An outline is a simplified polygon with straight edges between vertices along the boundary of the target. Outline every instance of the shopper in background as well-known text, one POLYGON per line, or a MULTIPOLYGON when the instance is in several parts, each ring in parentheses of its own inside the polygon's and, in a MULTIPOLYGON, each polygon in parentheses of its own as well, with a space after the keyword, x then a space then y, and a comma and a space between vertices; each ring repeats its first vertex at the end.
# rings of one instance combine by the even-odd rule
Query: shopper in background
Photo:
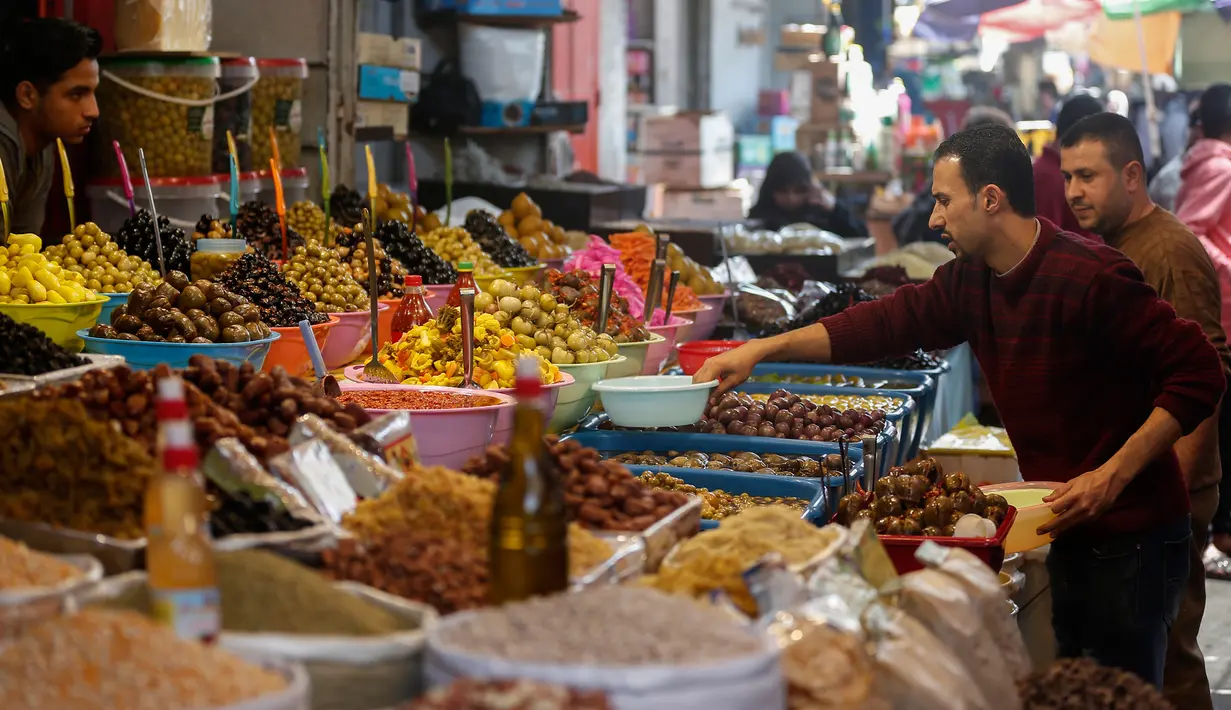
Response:
POLYGON ((1035 203, 1038 216, 1045 218, 1064 230, 1088 237, 1096 237, 1093 233, 1083 228, 1074 215, 1065 196, 1065 178, 1061 172, 1060 141, 1069 129, 1081 119, 1104 111, 1103 103, 1090 95, 1076 95, 1066 100, 1060 109, 1056 122, 1057 141, 1045 147, 1042 153, 1034 162, 1033 169, 1035 192, 1035 203))
POLYGON ((760 220, 766 229, 777 230, 792 224, 807 223, 842 237, 867 236, 866 227, 844 204, 818 183, 806 158, 798 152, 784 152, 775 156, 767 168, 756 202, 747 215, 751 219, 760 220))
MULTIPOLYGON (((941 232, 930 227, 929 223, 936 201, 932 194, 932 183, 929 179, 908 207, 893 218, 892 229, 900 247, 912 242, 930 241, 940 243, 944 242, 941 232)), ((975 126, 994 123, 1010 127, 1014 126, 1012 118, 1001 109, 990 106, 975 106, 968 111, 961 125, 962 130, 975 126)))
POLYGON ((1189 106, 1189 115, 1187 141, 1185 151, 1174 157, 1164 165, 1149 183, 1149 194, 1152 200, 1159 206, 1174 213, 1177 194, 1181 183, 1181 174, 1183 162, 1188 150, 1202 137, 1197 100, 1193 100, 1189 106))
MULTIPOLYGON (((1224 373, 1231 372, 1231 354, 1221 322, 1221 299, 1215 268, 1200 242, 1180 220, 1153 203, 1147 188, 1144 152, 1132 121, 1113 113, 1101 113, 1082 119, 1065 132, 1061 142, 1061 163, 1071 207, 1081 225, 1130 258, 1161 297, 1175 308, 1177 316, 1197 323, 1220 354, 1224 373)), ((1210 526, 1219 502, 1219 484, 1223 473, 1219 455, 1219 418, 1215 415, 1175 443, 1174 450, 1188 486, 1192 512, 1192 538, 1189 548, 1189 572, 1178 615, 1170 631, 1163 691, 1176 708, 1213 710, 1212 697, 1198 637, 1206 603, 1203 557, 1208 541, 1210 526)))
POLYGON ((1231 84, 1217 84, 1208 88, 1199 99, 1198 114, 1203 136, 1186 152, 1181 172, 1181 184, 1176 197, 1176 215, 1201 239, 1219 274, 1223 300, 1222 313, 1224 331, 1231 325, 1231 84))
POLYGON ((1044 499, 1058 516, 1037 532, 1055 535, 1048 558, 1055 633, 1061 657, 1089 656, 1161 686, 1168 631, 1174 621, 1188 570, 1189 500, 1173 445, 1214 414, 1226 385, 1218 355, 1197 324, 1178 318, 1126 257, 1110 247, 1062 231, 1035 215, 1030 155, 1012 128, 987 124, 960 132, 943 142, 935 153, 933 226, 943 230, 957 259, 943 264, 925 284, 903 286, 884 299, 855 305, 812 326, 767 339, 756 340, 706 361, 694 381, 721 380, 719 392, 744 381, 759 361, 858 363, 923 349, 944 350, 969 341, 1014 445, 1025 480, 1063 482, 1044 499))
POLYGON ((68 144, 82 143, 99 114, 94 92, 99 82, 98 56, 102 47, 101 34, 88 27, 65 19, 34 19, 8 24, 0 38, 0 159, 3 163, 13 207, 11 230, 16 233, 38 233, 42 228, 46 204, 54 172, 55 142, 57 138, 68 144))

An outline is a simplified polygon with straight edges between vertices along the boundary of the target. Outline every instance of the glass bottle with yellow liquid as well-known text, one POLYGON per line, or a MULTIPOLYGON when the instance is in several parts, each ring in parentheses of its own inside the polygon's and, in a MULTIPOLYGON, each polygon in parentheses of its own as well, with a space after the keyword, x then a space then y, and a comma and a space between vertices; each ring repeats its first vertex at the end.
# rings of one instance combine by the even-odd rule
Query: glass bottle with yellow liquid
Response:
POLYGON ((515 391, 518 401, 514 410, 514 421, 508 451, 508 461, 501 473, 494 504, 490 549, 490 601, 496 605, 566 590, 569 584, 568 569, 567 521, 563 481, 548 454, 544 440, 546 416, 543 407, 543 388, 538 364, 535 358, 522 358, 517 365, 515 391))
POLYGON ((146 560, 153 613, 156 619, 172 628, 182 639, 212 642, 220 631, 220 604, 215 565, 209 530, 206 499, 199 470, 199 458, 185 400, 182 381, 172 376, 159 380, 158 419, 162 471, 149 482, 145 495, 146 560))

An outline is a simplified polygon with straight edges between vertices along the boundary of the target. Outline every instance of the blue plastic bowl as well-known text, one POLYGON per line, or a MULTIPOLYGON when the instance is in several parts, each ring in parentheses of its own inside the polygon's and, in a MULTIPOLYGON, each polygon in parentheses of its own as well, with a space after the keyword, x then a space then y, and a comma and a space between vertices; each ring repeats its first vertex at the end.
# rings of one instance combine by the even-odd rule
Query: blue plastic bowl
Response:
POLYGON ((99 323, 110 324, 112 311, 128 302, 129 293, 99 293, 98 295, 109 299, 102 307, 101 313, 98 320, 99 323))
POLYGON ((93 337, 88 335, 88 329, 82 329, 76 333, 85 343, 85 352, 124 356, 129 367, 138 370, 150 369, 164 363, 175 369, 187 368, 191 355, 202 354, 215 359, 229 362, 237 366, 249 361, 257 370, 261 368, 273 342, 281 336, 275 332, 268 338, 240 343, 195 344, 191 343, 168 343, 124 340, 93 337))

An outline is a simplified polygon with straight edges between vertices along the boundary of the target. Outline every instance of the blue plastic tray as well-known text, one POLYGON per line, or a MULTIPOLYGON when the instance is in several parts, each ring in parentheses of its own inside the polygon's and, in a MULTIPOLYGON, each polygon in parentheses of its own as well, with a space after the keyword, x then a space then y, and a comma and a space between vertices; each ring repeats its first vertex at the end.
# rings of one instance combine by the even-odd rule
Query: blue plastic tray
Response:
POLYGON ((942 367, 929 370, 893 370, 843 365, 764 363, 754 367, 753 376, 773 374, 788 376, 815 376, 839 374, 851 376, 893 379, 912 383, 912 387, 906 389, 890 388, 876 388, 876 392, 902 392, 918 398, 916 410, 917 424, 908 448, 912 458, 919 450, 923 433, 930 423, 934 408, 940 376, 950 368, 948 362, 942 362, 942 367))
POLYGON ((98 323, 106 324, 110 325, 112 311, 128 302, 129 293, 99 293, 98 295, 107 297, 109 300, 103 304, 98 323))
MULTIPOLYGON (((622 453, 650 451, 661 454, 671 451, 691 451, 726 454, 736 451, 749 451, 760 454, 777 454, 783 456, 806 456, 817 457, 840 452, 837 444, 829 442, 811 442, 761 437, 740 437, 708 434, 598 430, 578 431, 561 438, 573 439, 584 446, 596 449, 606 459, 622 453), (738 440, 755 440, 755 447, 742 446, 732 442, 738 440)), ((721 473, 767 479, 811 482, 819 486, 823 479, 751 473, 665 466, 635 465, 628 467, 639 472, 646 470, 667 472, 682 478, 681 473, 698 472, 721 473)), ((849 450, 852 485, 863 477, 861 446, 852 446, 849 450)), ((842 489, 842 475, 833 475, 825 479, 832 500, 836 501, 842 489)))
POLYGON ((914 456, 911 452, 911 447, 918 432, 918 418, 916 414, 916 400, 911 396, 895 390, 798 384, 794 383, 762 383, 746 382, 736 388, 736 391, 752 394, 771 394, 779 388, 787 389, 795 395, 816 395, 879 396, 891 398, 899 404, 897 410, 891 413, 886 413, 885 419, 894 425, 897 431, 889 449, 883 452, 886 461, 893 465, 900 465, 914 456))
MULTIPOLYGON (((743 493, 753 496, 778 497, 792 497, 810 501, 809 505, 801 514, 802 518, 817 525, 824 525, 832 516, 828 514, 830 506, 822 490, 819 479, 814 479, 703 469, 631 465, 627 466, 636 476, 644 471, 663 472, 681 479, 687 484, 711 490, 720 490, 736 495, 743 493)), ((717 528, 721 521, 701 519, 702 530, 717 528)))
POLYGON ((261 368, 273 342, 280 338, 280 334, 275 332, 268 338, 240 343, 195 344, 165 343, 101 338, 89 336, 88 329, 77 330, 77 335, 85 341, 85 352, 124 356, 129 367, 138 370, 150 369, 164 363, 175 369, 187 368, 190 357, 198 353, 239 366, 250 361, 257 370, 261 368))

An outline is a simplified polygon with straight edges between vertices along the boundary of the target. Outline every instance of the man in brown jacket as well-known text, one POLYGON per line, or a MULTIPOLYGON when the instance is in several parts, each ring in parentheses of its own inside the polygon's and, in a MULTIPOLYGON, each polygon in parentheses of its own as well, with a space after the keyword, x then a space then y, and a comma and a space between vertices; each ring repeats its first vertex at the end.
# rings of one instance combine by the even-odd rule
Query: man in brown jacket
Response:
MULTIPOLYGON (((1219 282, 1209 255, 1191 231, 1173 215, 1153 203, 1148 193, 1143 151, 1132 122, 1114 113, 1100 113, 1081 120, 1061 137, 1061 165, 1066 184, 1066 199, 1083 228, 1096 233, 1131 259, 1162 298, 1171 304, 1180 317, 1198 323, 1218 350, 1226 371, 1231 372, 1231 356, 1221 322, 1219 282)), ((1176 584, 1186 584, 1177 618, 1170 633, 1164 678, 1164 693, 1176 707, 1191 710, 1212 709, 1211 692, 1197 638, 1206 601, 1202 556, 1208 541, 1210 523, 1218 504, 1218 486, 1222 473, 1218 444, 1218 414, 1178 441, 1174 447, 1189 488, 1192 510, 1191 570, 1186 580, 1176 580, 1176 584)))

